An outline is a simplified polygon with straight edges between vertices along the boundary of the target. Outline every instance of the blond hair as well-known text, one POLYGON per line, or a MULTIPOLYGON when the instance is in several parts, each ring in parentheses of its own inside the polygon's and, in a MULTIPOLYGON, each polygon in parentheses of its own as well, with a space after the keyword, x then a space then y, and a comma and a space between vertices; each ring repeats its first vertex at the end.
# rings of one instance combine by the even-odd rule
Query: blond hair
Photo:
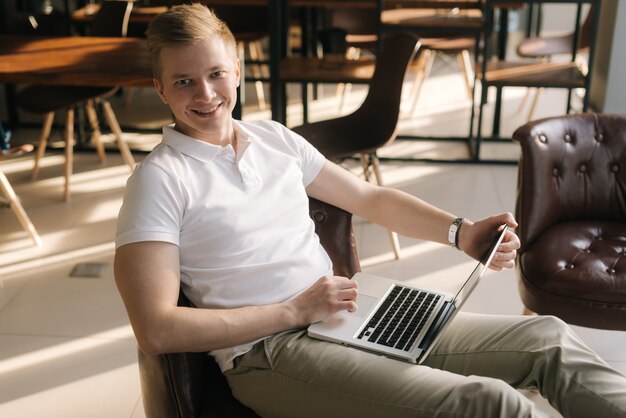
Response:
POLYGON ((193 3, 176 6, 156 16, 149 26, 146 32, 147 38, 147 44, 152 66, 153 76, 160 81, 161 71, 160 51, 165 47, 188 44, 196 44, 213 36, 218 36, 223 40, 227 48, 232 54, 233 59, 237 60, 236 42, 234 37, 227 25, 221 20, 207 7, 199 3, 193 3))

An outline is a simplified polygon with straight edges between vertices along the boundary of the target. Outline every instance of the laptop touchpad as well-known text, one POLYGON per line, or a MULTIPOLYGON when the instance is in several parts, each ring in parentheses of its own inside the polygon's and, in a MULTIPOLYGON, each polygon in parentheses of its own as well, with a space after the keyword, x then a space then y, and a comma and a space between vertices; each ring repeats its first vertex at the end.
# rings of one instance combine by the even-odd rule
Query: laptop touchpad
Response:
POLYGON ((375 305, 379 299, 375 297, 368 296, 363 294, 359 294, 357 301, 358 307, 357 311, 353 314, 361 317, 365 317, 375 305))

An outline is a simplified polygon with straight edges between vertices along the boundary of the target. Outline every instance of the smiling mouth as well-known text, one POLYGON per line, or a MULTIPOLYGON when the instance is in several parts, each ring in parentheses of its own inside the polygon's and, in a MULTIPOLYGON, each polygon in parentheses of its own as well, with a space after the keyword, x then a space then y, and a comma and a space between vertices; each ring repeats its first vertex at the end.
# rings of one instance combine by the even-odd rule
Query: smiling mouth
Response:
POLYGON ((206 110, 191 109, 192 112, 197 115, 201 116, 205 116, 210 115, 216 111, 221 105, 221 103, 217 105, 206 110))

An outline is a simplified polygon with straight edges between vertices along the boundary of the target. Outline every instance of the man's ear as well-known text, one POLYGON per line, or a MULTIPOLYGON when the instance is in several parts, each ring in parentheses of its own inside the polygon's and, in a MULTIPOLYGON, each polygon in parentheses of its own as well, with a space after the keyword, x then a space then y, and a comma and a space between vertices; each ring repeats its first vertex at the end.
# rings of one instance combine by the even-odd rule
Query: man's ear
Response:
POLYGON ((164 104, 168 104, 166 97, 163 91, 163 88, 161 84, 158 79, 154 78, 153 79, 153 84, 159 96, 163 102, 164 104))
POLYGON ((236 66, 235 74, 236 76, 236 86, 238 87, 240 86, 241 74, 241 66, 239 58, 238 60, 237 58, 235 62, 236 66))

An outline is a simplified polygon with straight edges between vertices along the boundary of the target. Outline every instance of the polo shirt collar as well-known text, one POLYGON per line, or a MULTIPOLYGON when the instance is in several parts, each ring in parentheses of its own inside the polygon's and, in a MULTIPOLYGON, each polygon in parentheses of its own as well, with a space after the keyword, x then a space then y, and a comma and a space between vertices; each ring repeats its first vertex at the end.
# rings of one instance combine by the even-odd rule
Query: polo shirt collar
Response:
MULTIPOLYGON (((178 131, 174 128, 174 124, 163 126, 163 143, 173 148, 186 155, 206 163, 210 162, 221 155, 224 155, 224 147, 199 140, 184 134, 178 131)), ((237 159, 240 160, 246 150, 251 144, 254 135, 248 130, 242 127, 238 121, 233 120, 235 129, 237 133, 237 143, 240 150, 237 159)), ((229 150, 232 150, 232 146, 228 145, 229 150)))

